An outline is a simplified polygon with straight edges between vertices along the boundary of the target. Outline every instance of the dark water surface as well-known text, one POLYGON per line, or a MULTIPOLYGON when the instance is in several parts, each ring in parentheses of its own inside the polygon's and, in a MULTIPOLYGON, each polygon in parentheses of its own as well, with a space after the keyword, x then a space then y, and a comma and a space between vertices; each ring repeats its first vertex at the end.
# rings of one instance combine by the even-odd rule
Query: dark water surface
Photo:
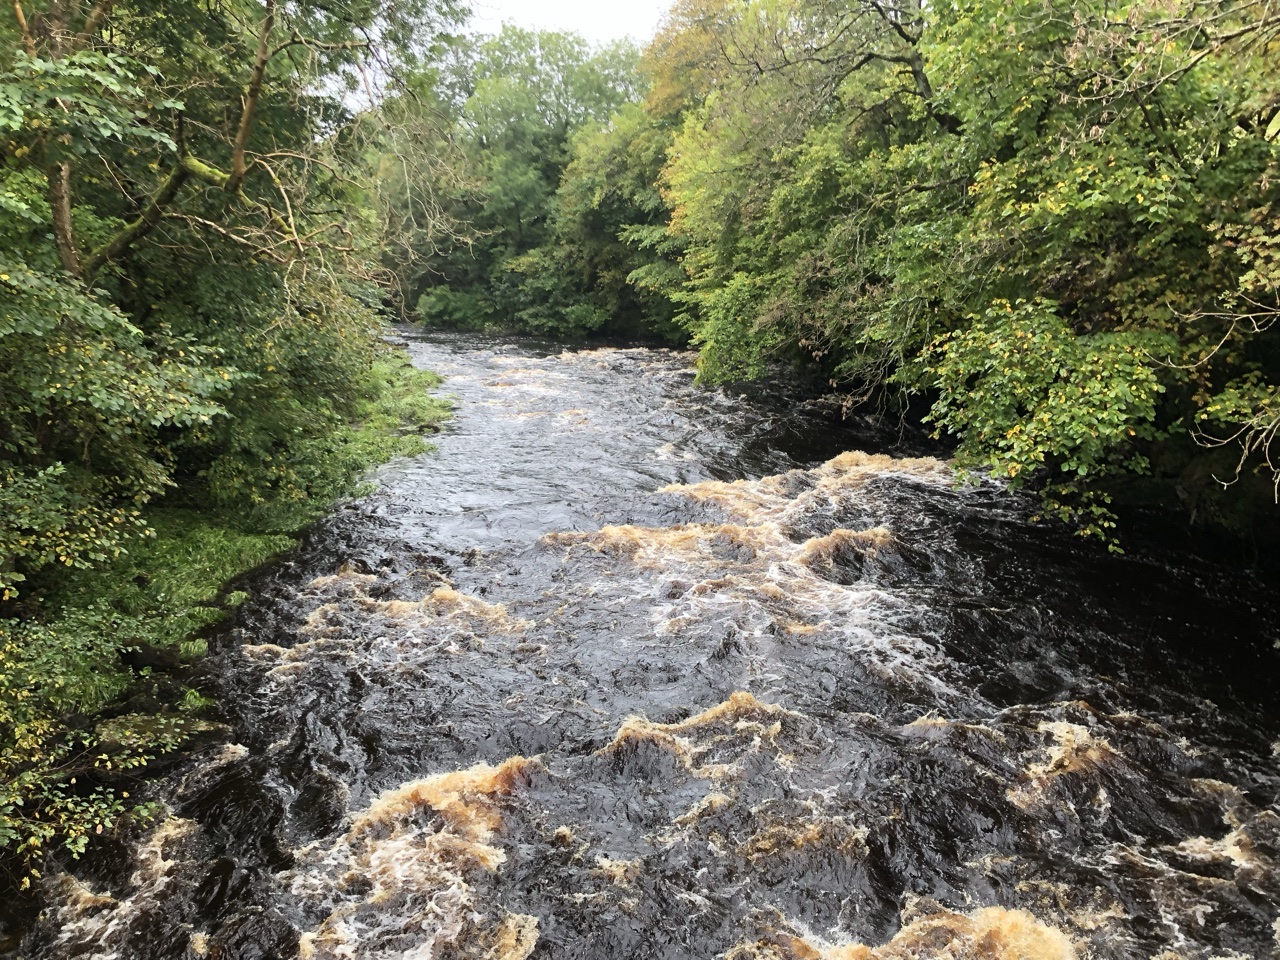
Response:
POLYGON ((743 395, 694 389, 687 355, 642 348, 550 353, 528 344, 413 338, 414 361, 444 374, 460 410, 438 453, 383 469, 378 491, 319 526, 306 546, 260 578, 235 624, 215 645, 214 683, 235 735, 155 788, 172 813, 118 857, 100 857, 50 881, 51 905, 22 948, 32 958, 590 958, 1145 958, 1280 957, 1276 593, 1244 574, 1195 561, 1103 556, 1058 530, 1029 523, 1027 505, 991 484, 958 488, 941 462, 890 455, 892 436, 837 427, 780 391, 743 395))

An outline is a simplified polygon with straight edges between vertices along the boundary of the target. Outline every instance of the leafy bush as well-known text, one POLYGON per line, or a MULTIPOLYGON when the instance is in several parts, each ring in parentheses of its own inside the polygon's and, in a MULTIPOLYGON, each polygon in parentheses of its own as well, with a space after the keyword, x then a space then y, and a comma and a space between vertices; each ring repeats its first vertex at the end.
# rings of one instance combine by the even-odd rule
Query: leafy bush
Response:
POLYGON ((1049 503, 1065 520, 1085 512, 1084 532, 1102 534, 1115 524, 1104 503, 1087 495, 1080 506, 1081 480, 1092 481, 1122 471, 1144 472, 1149 462, 1133 448, 1134 439, 1153 441, 1162 434, 1156 425, 1159 397, 1165 392, 1154 357, 1165 355, 1174 347, 1170 334, 1137 330, 1076 336, 1058 314, 1055 303, 1039 299, 1031 303, 998 301, 960 330, 936 339, 924 353, 925 373, 939 390, 929 417, 939 428, 962 438, 956 454, 963 465, 984 467, 1018 485, 1043 468, 1050 474, 1049 503), (1069 480, 1052 479, 1057 474, 1068 474, 1069 480))

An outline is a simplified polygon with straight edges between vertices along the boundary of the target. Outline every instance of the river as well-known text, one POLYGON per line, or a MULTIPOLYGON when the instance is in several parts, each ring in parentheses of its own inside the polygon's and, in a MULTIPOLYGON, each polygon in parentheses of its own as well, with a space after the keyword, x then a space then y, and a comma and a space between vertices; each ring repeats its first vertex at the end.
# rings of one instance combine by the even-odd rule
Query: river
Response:
POLYGON ((1276 593, 1240 571, 1138 545, 1119 558, 1031 518, 1031 502, 990 482, 958 485, 948 467, 865 420, 841 424, 780 386, 716 392, 694 387, 689 355, 656 349, 581 349, 409 333, 413 361, 444 375, 459 411, 434 453, 383 468, 375 491, 317 526, 302 547, 251 581, 252 598, 213 644, 209 683, 233 732, 152 786, 168 814, 123 843, 47 880, 50 905, 22 947, 23 957, 146 960, 186 958, 499 958, 766 960, 1280 957, 1280 723, 1276 593))

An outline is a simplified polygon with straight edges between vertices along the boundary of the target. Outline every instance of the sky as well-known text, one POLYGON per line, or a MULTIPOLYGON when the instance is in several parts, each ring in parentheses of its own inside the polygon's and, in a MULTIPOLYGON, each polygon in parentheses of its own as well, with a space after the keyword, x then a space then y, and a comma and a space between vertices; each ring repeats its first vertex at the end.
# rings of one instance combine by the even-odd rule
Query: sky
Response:
POLYGON ((522 27, 550 30, 570 30, 580 33, 590 41, 598 43, 629 37, 642 44, 652 37, 659 21, 670 5, 671 0, 471 0, 473 29, 482 33, 496 32, 503 22, 513 22, 522 27))

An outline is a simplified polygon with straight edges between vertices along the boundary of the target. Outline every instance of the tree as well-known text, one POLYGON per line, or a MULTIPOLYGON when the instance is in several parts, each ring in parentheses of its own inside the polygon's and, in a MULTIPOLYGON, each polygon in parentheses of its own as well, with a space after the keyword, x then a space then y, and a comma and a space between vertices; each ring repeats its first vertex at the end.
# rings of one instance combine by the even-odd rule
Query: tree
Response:
POLYGON ((292 367, 297 388, 334 337, 329 383, 340 393, 363 362, 355 345, 336 347, 360 322, 340 319, 351 280, 374 275, 378 254, 367 216, 350 214, 368 198, 353 170, 360 148, 350 135, 355 81, 374 72, 385 78, 420 57, 430 38, 457 17, 453 7, 423 0, 357 0, 318 7, 266 3, 15 2, 0 38, 0 202, 6 214, 0 233, 0 352, 6 359, 0 391, 10 415, 0 429, 0 463, 8 498, 26 497, 31 509, 10 512, 0 550, 0 590, 13 592, 22 575, 51 564, 97 563, 127 540, 138 505, 170 485, 175 473, 202 471, 245 445, 231 436, 254 422, 274 421, 283 430, 300 428, 278 374, 292 367))
POLYGON ((1210 481, 1248 475, 1253 461, 1275 480, 1277 288, 1274 261, 1279 90, 1276 11, 1265 4, 1078 4, 1068 11, 1038 3, 907 5, 690 0, 678 6, 649 54, 656 94, 650 113, 683 118, 660 178, 671 213, 668 234, 683 247, 685 321, 700 347, 700 375, 709 380, 752 375, 777 360, 815 364, 853 403, 886 398, 886 388, 925 396, 940 432, 954 434, 961 461, 1042 486, 1056 511, 1080 518, 1083 532, 1103 532, 1111 522, 1105 499, 1119 477, 1156 471, 1198 512, 1223 511, 1210 481), (1238 447, 1240 463, 1192 447, 1191 439, 1238 447))
POLYGON ((469 226, 469 236, 427 250, 426 269, 406 288, 418 294, 417 309, 425 322, 452 326, 518 328, 543 332, 594 329, 607 318, 583 297, 585 288, 559 272, 564 262, 551 248, 556 193, 569 160, 574 131, 607 119, 621 104, 638 96, 635 50, 625 42, 594 51, 578 35, 527 31, 508 25, 496 36, 481 39, 462 52, 450 82, 456 113, 454 136, 465 159, 466 178, 453 195, 448 214, 469 226))

